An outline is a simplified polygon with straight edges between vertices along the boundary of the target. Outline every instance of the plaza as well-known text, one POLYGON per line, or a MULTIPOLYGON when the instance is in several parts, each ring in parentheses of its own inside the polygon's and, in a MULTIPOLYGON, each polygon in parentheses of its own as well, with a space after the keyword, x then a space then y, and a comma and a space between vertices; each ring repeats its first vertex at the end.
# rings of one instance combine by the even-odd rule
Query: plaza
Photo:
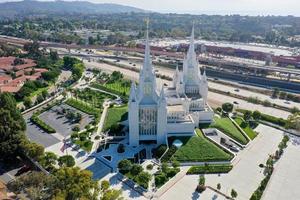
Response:
POLYGON ((299 187, 300 181, 298 177, 300 177, 300 172, 299 168, 300 164, 300 155, 299 153, 300 149, 299 142, 299 138, 295 138, 291 137, 291 142, 289 142, 288 146, 285 151, 283 156, 278 162, 270 180, 263 196, 263 200, 273 200, 292 199, 296 199, 300 196, 300 192, 299 187))
MULTIPOLYGON (((247 147, 243 151, 239 152, 233 162, 233 169, 227 174, 221 174, 205 175, 206 179, 206 185, 216 188, 219 182, 221 185, 221 192, 222 192, 230 196, 230 190, 235 189, 238 194, 238 199, 244 200, 248 200, 263 178, 264 176, 262 172, 263 171, 258 165, 265 162, 268 157, 268 155, 275 151, 282 137, 282 132, 267 126, 260 125, 254 130, 260 133, 255 140, 247 147)), ((164 200, 179 199, 193 199, 193 195, 195 199, 211 199, 217 194, 210 190, 206 191, 195 198, 195 189, 198 183, 199 176, 195 175, 186 175, 180 180, 170 189, 163 195, 159 198, 164 200)), ((220 199, 224 198, 219 195, 217 199, 220 199)))

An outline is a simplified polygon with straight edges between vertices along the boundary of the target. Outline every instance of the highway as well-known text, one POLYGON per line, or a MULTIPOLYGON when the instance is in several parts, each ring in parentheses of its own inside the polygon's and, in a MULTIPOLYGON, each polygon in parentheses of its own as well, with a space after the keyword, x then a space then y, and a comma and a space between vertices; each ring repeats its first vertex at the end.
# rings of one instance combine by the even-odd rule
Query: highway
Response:
MULTIPOLYGON (((239 95, 245 97, 256 97, 263 101, 267 100, 278 105, 289 108, 297 107, 300 108, 300 103, 293 102, 280 99, 274 99, 269 96, 264 94, 258 93, 243 89, 238 89, 234 87, 229 86, 222 84, 209 81, 209 87, 215 89, 221 90, 225 92, 230 92, 230 93, 239 95)), ((174 73, 174 70, 170 68, 154 65, 153 66, 155 70, 156 68, 157 72, 157 73, 172 77, 174 73)), ((143 63, 139 62, 135 62, 127 60, 119 60, 119 64, 125 65, 127 66, 134 67, 139 70, 143 63)), ((108 61, 115 62, 116 60, 114 59, 104 59, 108 61)))
MULTIPOLYGON (((278 117, 284 118, 286 119, 290 114, 289 112, 269 107, 265 107, 261 105, 253 104, 243 100, 238 99, 224 95, 212 92, 209 92, 208 97, 208 101, 211 106, 215 107, 220 106, 225 102, 230 102, 232 103, 237 101, 238 105, 234 105, 238 108, 253 110, 258 110, 266 114, 272 115, 278 117)), ((138 73, 130 70, 107 64, 103 63, 94 62, 94 61, 89 62, 85 60, 84 59, 84 64, 89 68, 95 68, 100 69, 106 72, 110 73, 114 71, 119 71, 124 74, 125 78, 127 78, 131 80, 138 81, 139 75, 138 73)), ((212 84, 212 82, 209 82, 209 87, 218 87, 218 89, 222 88, 227 88, 231 90, 235 89, 228 86, 224 87, 224 85, 218 84, 212 84)), ((164 83, 169 84, 170 84, 170 81, 163 80, 161 79, 157 79, 158 84, 157 82, 158 87, 164 83)), ((158 72, 163 73, 163 70, 158 72)), ((165 75, 171 75, 169 73, 165 75)), ((162 69, 163 68, 159 68, 158 70, 162 69)), ((256 93, 254 94, 261 95, 257 93, 256 93)), ((292 101, 291 104, 293 105, 292 101)), ((245 93, 247 93, 246 90, 245 93)), ((169 70, 168 68, 167 71, 169 70)))
MULTIPOLYGON (((238 65, 239 67, 259 70, 263 70, 273 72, 278 72, 288 74, 294 74, 298 76, 300 75, 300 69, 292 69, 283 67, 269 66, 260 65, 253 63, 252 64, 242 63, 236 59, 228 59, 223 60, 211 57, 203 56, 199 56, 199 61, 206 62, 211 62, 217 64, 238 65)), ((64 44, 51 42, 45 42, 41 41, 40 44, 41 47, 52 48, 78 49, 87 49, 102 50, 109 51, 107 50, 122 52, 132 52, 143 53, 145 49, 138 48, 116 47, 107 46, 91 45, 64 44)), ((31 41, 19 38, 11 37, 0 35, 0 41, 21 45, 31 41)), ((151 53, 157 55, 169 56, 170 57, 183 59, 184 54, 179 52, 171 52, 152 50, 151 53)), ((87 56, 93 57, 98 56, 92 54, 87 56)))

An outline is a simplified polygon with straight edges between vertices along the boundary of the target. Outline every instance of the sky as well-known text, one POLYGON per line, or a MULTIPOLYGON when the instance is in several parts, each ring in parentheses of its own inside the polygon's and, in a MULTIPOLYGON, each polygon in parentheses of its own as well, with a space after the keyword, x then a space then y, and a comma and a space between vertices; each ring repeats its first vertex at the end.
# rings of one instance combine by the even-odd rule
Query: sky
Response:
MULTIPOLYGON (((138 7, 147 10, 162 12, 190 13, 193 14, 231 14, 254 15, 291 15, 300 16, 300 0, 87 0, 96 3, 114 3, 138 7)), ((8 1, 6 0, 0 0, 0 2, 8 1)), ((11 1, 15 0, 8 0, 11 1)))

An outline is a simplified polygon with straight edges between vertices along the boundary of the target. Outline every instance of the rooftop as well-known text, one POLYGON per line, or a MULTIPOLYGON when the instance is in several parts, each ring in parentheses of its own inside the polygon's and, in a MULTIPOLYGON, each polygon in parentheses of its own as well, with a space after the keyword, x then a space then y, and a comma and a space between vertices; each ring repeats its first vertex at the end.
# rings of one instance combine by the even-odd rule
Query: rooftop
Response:
POLYGON ((16 57, 10 56, 8 57, 0 57, 0 69, 4 70, 5 71, 10 71, 14 70, 17 71, 28 68, 37 66, 35 65, 37 64, 33 61, 35 60, 27 59, 22 59, 24 62, 24 64, 22 64, 14 65, 14 60, 15 62, 16 57))
POLYGON ((14 93, 18 92, 21 88, 21 86, 16 86, 10 85, 12 86, 8 85, 2 85, 4 86, 0 86, 0 92, 5 92, 14 93))
POLYGON ((167 107, 167 111, 170 112, 185 112, 185 110, 183 106, 184 105, 177 104, 179 105, 168 105, 167 107))

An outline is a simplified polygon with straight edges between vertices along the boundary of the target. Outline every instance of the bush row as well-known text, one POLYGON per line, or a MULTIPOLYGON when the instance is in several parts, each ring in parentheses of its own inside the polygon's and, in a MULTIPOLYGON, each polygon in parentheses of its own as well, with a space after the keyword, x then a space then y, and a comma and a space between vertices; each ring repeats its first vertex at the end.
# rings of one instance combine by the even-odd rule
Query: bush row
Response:
POLYGON ((56 133, 56 130, 47 124, 38 117, 38 114, 34 113, 30 119, 31 122, 35 124, 46 132, 51 134, 52 133, 56 133))
POLYGON ((233 167, 232 165, 228 164, 214 164, 210 165, 206 164, 205 165, 197 166, 193 166, 188 170, 187 174, 203 174, 220 173, 228 173, 233 167))

